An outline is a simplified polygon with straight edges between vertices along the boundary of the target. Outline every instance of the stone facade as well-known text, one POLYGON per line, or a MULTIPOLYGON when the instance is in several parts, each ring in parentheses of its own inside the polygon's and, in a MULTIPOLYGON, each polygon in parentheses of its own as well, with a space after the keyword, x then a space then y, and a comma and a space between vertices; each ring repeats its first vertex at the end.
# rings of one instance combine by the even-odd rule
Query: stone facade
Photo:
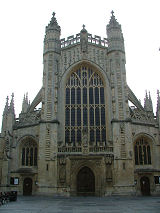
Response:
POLYGON ((8 98, 3 112, 2 131, 0 137, 0 186, 2 191, 17 190, 19 194, 29 195, 33 194, 60 195, 68 196, 73 195, 94 195, 98 196, 117 195, 155 195, 160 194, 160 99, 158 91, 157 104, 157 113, 154 117, 151 96, 146 93, 144 108, 129 87, 126 80, 124 39, 120 25, 112 12, 110 21, 106 28, 107 34, 107 39, 103 39, 99 36, 93 36, 86 31, 84 24, 82 30, 75 36, 71 36, 66 39, 60 39, 61 28, 58 24, 54 12, 50 22, 46 28, 46 32, 44 40, 44 47, 43 60, 44 66, 42 87, 31 104, 28 102, 28 94, 24 96, 21 112, 19 118, 15 118, 14 105, 14 98, 13 94, 10 104, 8 98), (41 102, 41 109, 36 108, 41 102))

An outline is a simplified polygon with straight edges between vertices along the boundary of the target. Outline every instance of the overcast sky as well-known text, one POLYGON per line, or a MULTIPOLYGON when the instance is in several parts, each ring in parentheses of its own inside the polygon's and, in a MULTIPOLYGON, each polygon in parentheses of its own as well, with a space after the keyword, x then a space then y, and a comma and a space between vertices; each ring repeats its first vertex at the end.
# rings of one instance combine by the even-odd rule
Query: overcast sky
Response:
POLYGON ((157 89, 160 89, 160 53, 159 49, 160 45, 160 0, 101 0, 97 1, 89 0, 83 0, 79 1, 73 0, 5 0, 0 3, 0 87, 0 119, 5 105, 7 94, 10 98, 13 91, 15 98, 15 109, 17 118, 20 112, 24 93, 28 92, 31 102, 38 92, 42 85, 43 61, 43 41, 45 33, 45 27, 49 22, 52 16, 53 11, 56 12, 56 16, 58 23, 61 27, 61 38, 65 38, 71 35, 76 35, 81 29, 84 23, 88 32, 102 37, 106 37, 106 26, 110 19, 112 9, 118 21, 121 24, 125 42, 127 83, 139 99, 144 103, 145 90, 150 90, 154 105, 154 112, 156 107, 156 97, 157 89))

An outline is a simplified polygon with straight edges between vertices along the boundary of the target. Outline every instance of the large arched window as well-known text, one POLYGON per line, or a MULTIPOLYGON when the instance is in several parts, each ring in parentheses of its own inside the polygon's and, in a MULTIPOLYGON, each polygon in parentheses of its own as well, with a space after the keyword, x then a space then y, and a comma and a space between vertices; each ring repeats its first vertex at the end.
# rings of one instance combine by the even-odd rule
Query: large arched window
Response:
POLYGON ((105 108, 105 104, 104 85, 102 80, 100 76, 93 70, 89 67, 85 66, 80 66, 76 71, 72 72, 70 76, 67 81, 65 88, 65 143, 72 143, 74 146, 77 143, 81 143, 83 128, 88 129, 88 138, 90 143, 98 144, 100 142, 106 142, 106 127, 105 108))
POLYGON ((151 149, 149 144, 146 138, 144 137, 139 138, 137 141, 136 141, 134 146, 135 158, 135 165, 144 165, 151 164, 151 149))
POLYGON ((24 166, 37 166, 37 144, 32 140, 29 139, 27 140, 22 143, 21 152, 21 165, 24 166))

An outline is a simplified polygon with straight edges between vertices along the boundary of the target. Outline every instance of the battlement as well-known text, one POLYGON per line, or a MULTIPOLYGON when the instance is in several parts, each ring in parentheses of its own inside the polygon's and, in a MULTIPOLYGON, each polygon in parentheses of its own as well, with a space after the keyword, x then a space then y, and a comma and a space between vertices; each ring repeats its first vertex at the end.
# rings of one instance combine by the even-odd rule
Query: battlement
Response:
MULTIPOLYGON (((65 38, 61 39, 61 48, 65 48, 73 45, 78 44, 81 42, 81 34, 79 33, 77 34, 75 35, 77 36, 72 35, 72 36, 67 37, 66 41, 65 38)), ((92 36, 92 34, 87 33, 87 42, 90 44, 92 44, 103 47, 108 47, 107 38, 105 38, 101 39, 101 37, 96 35, 94 36, 92 36)))

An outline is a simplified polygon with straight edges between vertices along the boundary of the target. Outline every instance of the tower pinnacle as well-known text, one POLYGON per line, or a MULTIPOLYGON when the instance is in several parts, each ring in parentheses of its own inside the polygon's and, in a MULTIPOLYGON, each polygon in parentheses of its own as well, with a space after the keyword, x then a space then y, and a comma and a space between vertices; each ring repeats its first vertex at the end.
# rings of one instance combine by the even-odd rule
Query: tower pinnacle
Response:
POLYGON ((6 100, 6 104, 5 105, 3 114, 7 114, 9 110, 9 97, 7 95, 6 100))
POLYGON ((124 52, 124 41, 123 34, 121 29, 121 25, 120 25, 115 17, 113 9, 111 12, 111 16, 108 26, 107 24, 107 29, 108 45, 108 51, 111 52, 109 51, 119 50, 123 52, 124 52))
POLYGON ((9 109, 10 112, 14 114, 12 115, 15 115, 14 102, 14 93, 12 93, 11 98, 12 96, 10 104, 9 109))
POLYGON ((57 13, 53 12, 52 15, 51 21, 50 22, 46 28, 46 32, 49 30, 54 30, 61 31, 60 27, 57 22, 55 15, 57 13))

